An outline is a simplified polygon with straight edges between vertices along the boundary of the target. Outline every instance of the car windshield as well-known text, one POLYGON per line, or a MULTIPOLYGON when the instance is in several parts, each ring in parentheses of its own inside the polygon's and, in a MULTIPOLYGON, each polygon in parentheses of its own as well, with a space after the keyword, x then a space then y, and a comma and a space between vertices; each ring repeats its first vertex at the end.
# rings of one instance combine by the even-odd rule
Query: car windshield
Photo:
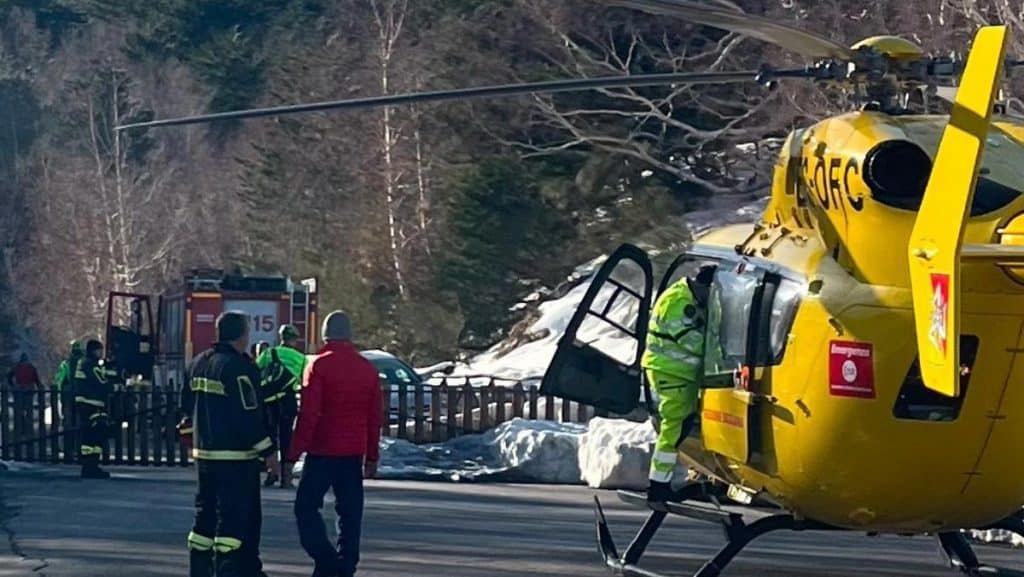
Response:
POLYGON ((406 384, 408 385, 415 384, 419 381, 418 377, 412 369, 397 359, 383 358, 369 359, 376 367, 382 378, 390 385, 406 384))

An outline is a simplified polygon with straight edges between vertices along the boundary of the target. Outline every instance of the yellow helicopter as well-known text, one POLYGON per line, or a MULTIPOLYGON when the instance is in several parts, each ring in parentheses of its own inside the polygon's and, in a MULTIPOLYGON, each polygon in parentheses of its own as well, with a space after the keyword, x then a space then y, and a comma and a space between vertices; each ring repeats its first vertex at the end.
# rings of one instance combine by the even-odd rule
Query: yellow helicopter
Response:
MULTIPOLYGON (((673 263, 659 285, 661 289, 689 270, 712 263, 716 268, 711 296, 722 316, 709 322, 699 428, 679 446, 685 462, 704 477, 680 488, 680 501, 648 506, 642 495, 620 492, 625 501, 655 509, 623 555, 619 556, 597 501, 598 536, 606 564, 619 575, 654 576, 637 565, 651 539, 670 512, 723 525, 729 542, 694 577, 714 577, 752 539, 774 530, 850 530, 868 533, 935 534, 951 565, 971 574, 1018 574, 981 565, 960 530, 999 527, 1024 535, 1024 463, 1018 458, 1024 442, 1024 388, 1024 273, 1023 126, 1010 116, 993 116, 1004 69, 1021 63, 1005 60, 1006 27, 985 27, 978 32, 967 60, 927 56, 915 44, 897 37, 874 37, 847 48, 830 40, 742 12, 725 2, 711 5, 681 0, 606 0, 610 4, 676 16, 752 36, 817 59, 813 65, 795 69, 615 76, 395 95, 227 112, 127 125, 117 130, 424 102, 643 85, 761 82, 800 78, 847 87, 859 103, 857 109, 790 133, 775 165, 770 202, 758 223, 723 227, 702 237, 673 263), (954 101, 950 116, 913 112, 910 94, 944 97, 954 101)), ((628 244, 615 251, 598 272, 559 346, 542 384, 545 393, 589 404, 609 413, 625 416, 652 400, 639 366, 655 285, 650 257, 628 244), (624 356, 586 338, 615 331, 631 345, 624 356)))

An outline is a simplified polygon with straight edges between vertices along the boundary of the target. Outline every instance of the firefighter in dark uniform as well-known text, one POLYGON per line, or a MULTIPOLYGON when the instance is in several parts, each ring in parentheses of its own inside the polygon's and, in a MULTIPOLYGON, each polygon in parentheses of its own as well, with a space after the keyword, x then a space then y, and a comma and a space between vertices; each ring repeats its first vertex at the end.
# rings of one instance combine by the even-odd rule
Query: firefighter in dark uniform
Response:
POLYGON ((89 340, 86 346, 84 357, 79 360, 74 370, 73 378, 76 409, 80 434, 80 447, 81 477, 91 479, 106 479, 110 477, 110 473, 100 469, 99 464, 109 430, 109 417, 107 411, 108 400, 112 389, 113 376, 104 365, 102 360, 103 344, 96 340, 89 340))
POLYGON ((276 448, 267 432, 259 393, 260 373, 248 355, 249 322, 245 313, 226 312, 216 320, 218 343, 192 360, 186 380, 188 385, 182 395, 182 410, 191 416, 193 455, 197 463, 198 487, 194 525, 188 537, 190 556, 190 577, 257 577, 263 575, 258 550, 261 524, 260 479, 263 458, 276 467, 276 448))

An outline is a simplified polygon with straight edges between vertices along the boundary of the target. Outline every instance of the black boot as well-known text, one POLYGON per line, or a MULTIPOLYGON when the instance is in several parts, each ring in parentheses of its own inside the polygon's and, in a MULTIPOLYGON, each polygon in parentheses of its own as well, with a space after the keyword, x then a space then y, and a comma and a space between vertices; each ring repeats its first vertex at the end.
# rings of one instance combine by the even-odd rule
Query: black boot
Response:
POLYGON ((214 577, 213 554, 212 550, 198 551, 200 550, 191 550, 189 560, 189 577, 214 577))
POLYGON ((83 466, 81 473, 81 478, 86 479, 110 479, 110 473, 101 469, 97 466, 83 466))
POLYGON ((647 493, 647 502, 658 502, 662 503, 675 500, 675 494, 671 487, 670 483, 666 482, 662 482, 650 481, 647 493))

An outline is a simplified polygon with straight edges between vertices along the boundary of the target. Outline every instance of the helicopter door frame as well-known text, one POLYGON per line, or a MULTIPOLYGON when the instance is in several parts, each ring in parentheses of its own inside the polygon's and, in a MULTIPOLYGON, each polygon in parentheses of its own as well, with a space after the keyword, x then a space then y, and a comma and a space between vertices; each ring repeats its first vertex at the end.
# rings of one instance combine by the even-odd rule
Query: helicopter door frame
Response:
POLYGON ((591 405, 597 409, 615 415, 627 415, 640 406, 642 376, 641 364, 653 295, 653 266, 646 252, 632 244, 624 244, 613 252, 594 275, 584 296, 558 343, 556 351, 541 382, 540 394, 591 405), (635 356, 627 365, 576 337, 587 317, 594 317, 600 322, 633 339, 636 343, 635 356), (624 296, 638 301, 633 330, 609 317, 614 305, 624 296), (633 263, 642 273, 643 288, 639 289, 629 286, 628 281, 612 278, 615 272, 623 263, 633 263), (615 290, 599 308, 593 306, 610 284, 615 290))

